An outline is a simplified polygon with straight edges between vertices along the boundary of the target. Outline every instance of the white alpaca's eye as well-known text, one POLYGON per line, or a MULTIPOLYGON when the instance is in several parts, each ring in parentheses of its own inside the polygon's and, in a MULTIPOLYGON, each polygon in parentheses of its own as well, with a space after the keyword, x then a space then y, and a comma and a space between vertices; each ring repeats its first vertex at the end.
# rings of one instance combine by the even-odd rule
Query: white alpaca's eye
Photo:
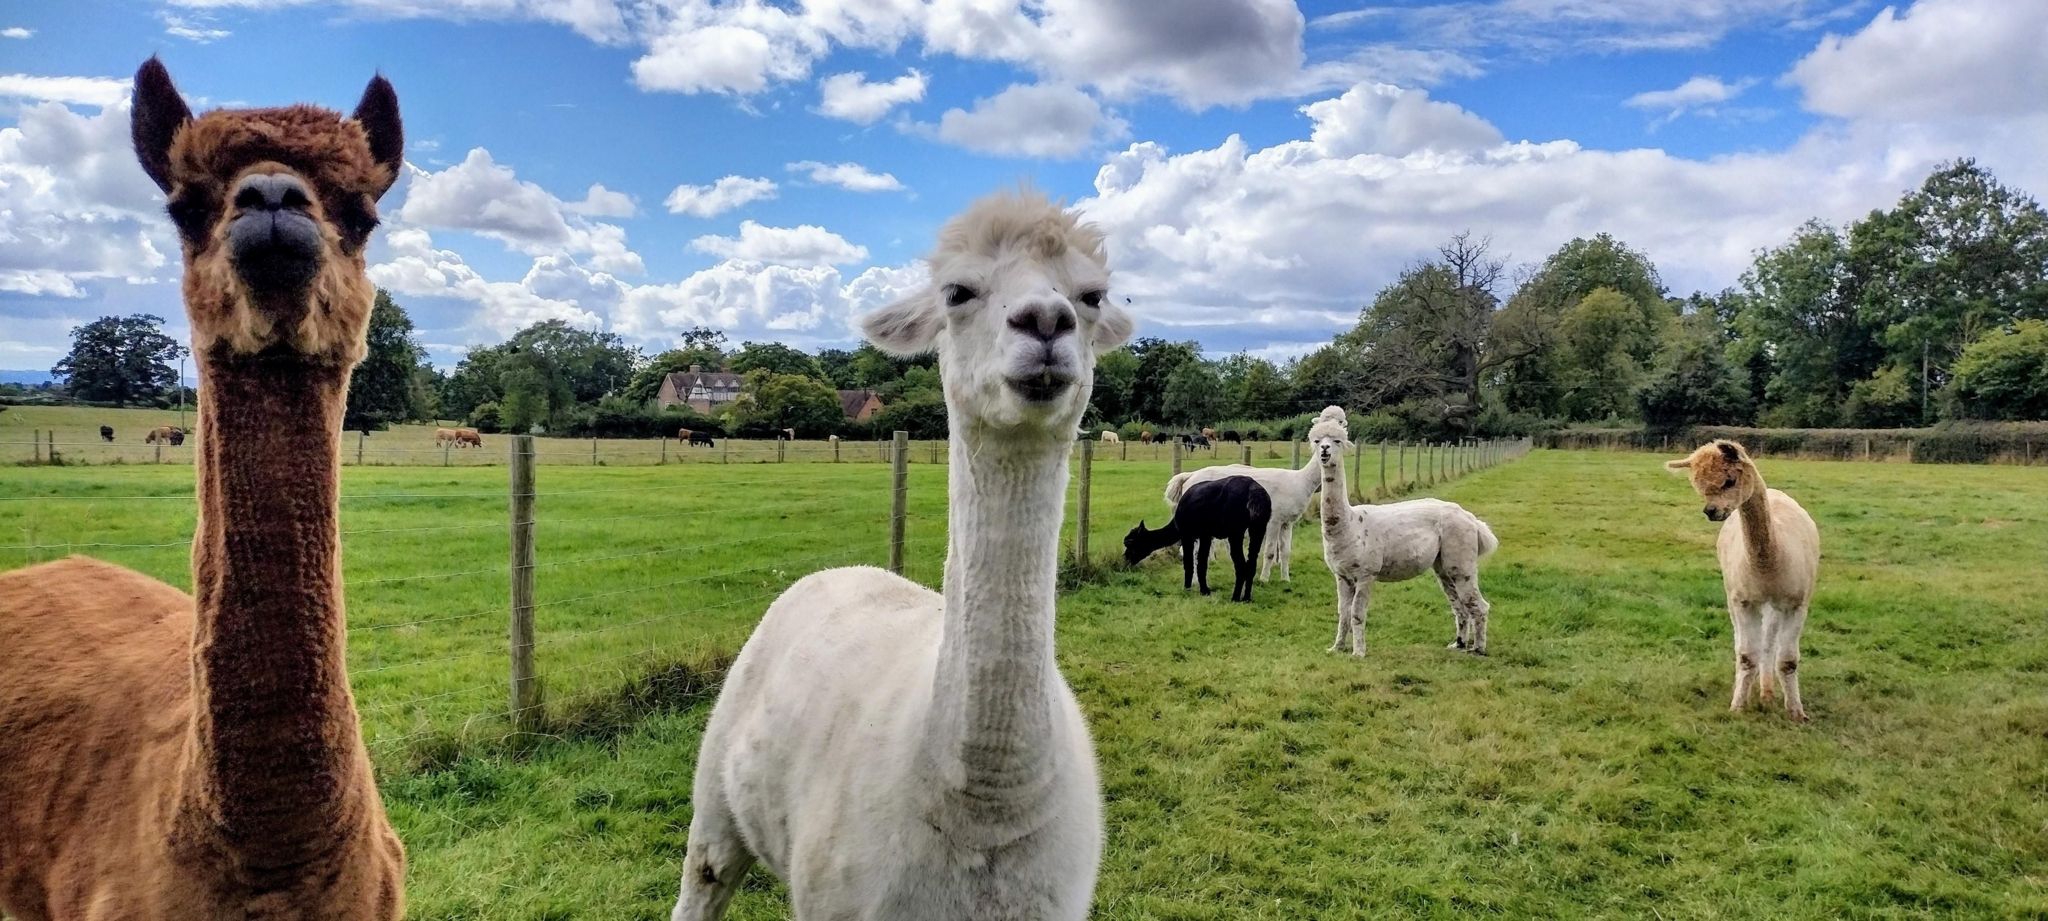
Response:
POLYGON ((954 284, 946 286, 944 290, 947 306, 952 307, 959 307, 977 298, 978 294, 975 290, 965 285, 954 284))
POLYGON ((1080 302, 1091 308, 1099 308, 1106 292, 1098 290, 1094 290, 1082 293, 1079 298, 1080 302))

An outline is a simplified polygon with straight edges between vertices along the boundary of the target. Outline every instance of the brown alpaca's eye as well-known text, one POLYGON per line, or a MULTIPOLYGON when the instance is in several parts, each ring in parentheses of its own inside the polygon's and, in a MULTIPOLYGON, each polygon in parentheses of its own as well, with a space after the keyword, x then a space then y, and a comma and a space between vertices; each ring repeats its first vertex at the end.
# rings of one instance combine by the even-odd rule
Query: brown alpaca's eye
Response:
POLYGON ((1725 481, 1722 488, 1727 489, 1733 488, 1736 483, 1736 477, 1730 476, 1725 481))
POLYGON ((946 286, 944 290, 947 306, 952 307, 959 307, 977 298, 979 294, 973 289, 964 285, 955 284, 946 286))

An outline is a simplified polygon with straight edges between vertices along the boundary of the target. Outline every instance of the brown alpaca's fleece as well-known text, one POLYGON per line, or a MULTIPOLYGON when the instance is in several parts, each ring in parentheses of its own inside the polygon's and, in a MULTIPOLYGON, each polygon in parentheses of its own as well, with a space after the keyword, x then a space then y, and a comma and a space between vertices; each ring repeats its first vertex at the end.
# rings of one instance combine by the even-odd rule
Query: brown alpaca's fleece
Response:
POLYGON ((149 577, 93 559, 73 558, 0 575, 0 767, 0 904, 14 919, 395 918, 402 914, 403 853, 380 804, 343 668, 337 503, 340 417, 347 371, 237 357, 211 367, 201 394, 201 511, 193 559, 199 604, 219 613, 195 622, 193 598, 149 577), (218 412, 222 392, 234 394, 235 412, 218 412))
MULTIPOLYGON (((259 298, 241 284, 226 253, 224 208, 208 228, 184 228, 185 291, 199 373, 198 522, 192 553, 194 596, 111 564, 76 557, 0 575, 0 912, 17 921, 168 921, 186 919, 379 921, 403 915, 404 854, 381 805, 347 679, 338 509, 341 424, 351 369, 362 354, 373 293, 358 242, 346 242, 326 216, 355 194, 375 202, 399 156, 395 108, 378 140, 332 111, 297 107, 208 114, 178 127, 170 177, 184 195, 214 196, 249 169, 290 169, 313 185, 326 253, 306 295, 259 298), (375 143, 392 162, 381 166, 369 151, 375 143)), ((153 60, 138 76, 137 106, 174 91, 153 60)), ((137 124, 138 155, 154 133, 137 124)))

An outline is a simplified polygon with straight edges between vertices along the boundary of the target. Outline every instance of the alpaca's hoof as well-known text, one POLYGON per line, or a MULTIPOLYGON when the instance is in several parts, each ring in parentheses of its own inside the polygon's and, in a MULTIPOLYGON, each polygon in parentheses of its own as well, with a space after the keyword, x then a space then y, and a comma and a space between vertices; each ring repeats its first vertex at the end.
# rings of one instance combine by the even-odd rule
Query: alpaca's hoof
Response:
POLYGON ((1806 713, 1803 709, 1793 710, 1788 712, 1789 719, 1797 723, 1806 723, 1811 720, 1806 713))
POLYGON ((1464 642, 1460 639, 1448 644, 1446 648, 1450 650, 1462 650, 1466 648, 1464 642))
POLYGON ((1362 649, 1354 649, 1350 654, 1352 658, 1361 659, 1366 658, 1366 650, 1362 649))

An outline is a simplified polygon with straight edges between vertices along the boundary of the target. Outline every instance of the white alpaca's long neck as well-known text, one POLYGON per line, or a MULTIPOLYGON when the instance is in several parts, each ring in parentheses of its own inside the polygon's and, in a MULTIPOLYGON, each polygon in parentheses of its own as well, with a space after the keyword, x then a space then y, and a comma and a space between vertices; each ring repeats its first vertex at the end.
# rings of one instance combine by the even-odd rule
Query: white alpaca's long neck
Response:
POLYGON ((943 782, 950 832, 995 842, 1027 832, 1051 788, 1054 745, 1052 718, 1059 683, 1054 658, 1054 603, 1059 534, 1069 473, 1067 442, 978 444, 963 433, 957 419, 950 441, 948 553, 944 573, 945 620, 927 736, 929 760, 943 782))
POLYGON ((1326 539, 1351 536, 1357 526, 1348 498, 1348 487, 1340 454, 1333 464, 1320 465, 1321 496, 1320 503, 1323 532, 1326 539))

